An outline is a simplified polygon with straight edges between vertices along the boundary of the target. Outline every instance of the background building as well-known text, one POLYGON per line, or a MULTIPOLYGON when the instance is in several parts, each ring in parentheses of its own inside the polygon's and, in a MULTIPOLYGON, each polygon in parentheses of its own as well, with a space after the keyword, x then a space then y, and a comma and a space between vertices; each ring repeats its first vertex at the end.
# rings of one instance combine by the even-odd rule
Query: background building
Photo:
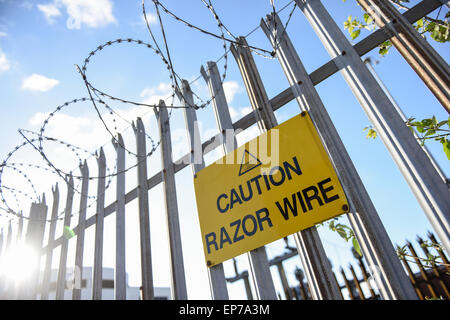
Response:
MULTIPOLYGON (((103 271, 102 300, 114 300, 114 268, 104 268, 103 271)), ((92 287, 93 267, 84 267, 82 272, 81 283, 81 300, 92 300, 92 287)), ((171 299, 170 288, 164 287, 154 287, 155 296, 154 300, 167 300, 171 299)), ((54 300, 56 295, 56 283, 58 274, 57 269, 51 269, 51 281, 49 291, 49 300, 54 300)), ((140 300, 140 287, 132 287, 128 286, 128 273, 127 275, 127 281, 126 296, 127 300, 140 300)), ((64 300, 72 300, 72 290, 66 287, 64 294, 64 300)), ((73 278, 73 268, 67 268, 67 279, 73 278)), ((40 300, 40 293, 36 299, 40 300)))

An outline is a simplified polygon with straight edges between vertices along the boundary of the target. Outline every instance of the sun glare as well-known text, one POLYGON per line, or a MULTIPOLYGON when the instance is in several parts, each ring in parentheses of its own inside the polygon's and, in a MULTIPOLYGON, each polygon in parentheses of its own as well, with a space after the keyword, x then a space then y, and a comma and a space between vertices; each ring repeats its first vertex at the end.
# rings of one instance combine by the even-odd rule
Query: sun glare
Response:
POLYGON ((24 245, 20 245, 12 248, 0 259, 0 275, 15 282, 22 282, 30 277, 36 269, 37 255, 34 249, 28 246, 24 245))

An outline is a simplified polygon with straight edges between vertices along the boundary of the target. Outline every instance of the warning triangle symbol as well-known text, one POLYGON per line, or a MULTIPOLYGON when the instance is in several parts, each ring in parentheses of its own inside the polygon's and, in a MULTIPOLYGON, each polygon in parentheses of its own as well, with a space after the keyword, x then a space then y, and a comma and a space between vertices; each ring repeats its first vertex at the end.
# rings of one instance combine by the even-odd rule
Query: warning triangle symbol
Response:
POLYGON ((243 154, 239 171, 239 176, 240 176, 248 172, 261 165, 262 163, 259 159, 250 153, 249 151, 245 150, 243 154))

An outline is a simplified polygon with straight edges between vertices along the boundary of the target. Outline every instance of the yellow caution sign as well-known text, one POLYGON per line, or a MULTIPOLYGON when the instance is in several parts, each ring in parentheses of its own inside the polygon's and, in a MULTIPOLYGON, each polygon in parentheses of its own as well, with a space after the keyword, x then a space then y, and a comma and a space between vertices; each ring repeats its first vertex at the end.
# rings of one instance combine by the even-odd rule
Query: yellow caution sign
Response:
POLYGON ((207 265, 212 266, 239 255, 349 211, 347 199, 329 158, 308 113, 303 112, 243 145, 198 173, 194 181, 197 205, 204 249, 207 265))

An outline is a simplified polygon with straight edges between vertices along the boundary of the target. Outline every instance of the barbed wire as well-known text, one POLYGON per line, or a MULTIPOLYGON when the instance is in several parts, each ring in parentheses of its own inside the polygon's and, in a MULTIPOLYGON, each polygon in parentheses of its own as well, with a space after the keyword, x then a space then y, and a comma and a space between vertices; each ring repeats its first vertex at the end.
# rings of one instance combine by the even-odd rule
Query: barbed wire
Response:
MULTIPOLYGON (((171 59, 165 57, 161 49, 158 44, 149 24, 145 7, 145 2, 146 1, 142 0, 142 10, 146 24, 147 29, 153 41, 157 47, 158 54, 160 54, 163 61, 167 66, 171 73, 170 78, 172 82, 172 89, 174 89, 174 94, 177 91, 181 98, 180 98, 188 107, 192 107, 196 110, 204 108, 209 105, 215 98, 215 94, 205 101, 197 94, 192 89, 193 96, 201 102, 200 105, 193 104, 193 105, 190 104, 189 99, 184 98, 183 91, 178 84, 177 79, 182 81, 182 79, 175 71, 171 62, 171 59)), ((227 67, 227 60, 229 49, 227 49, 224 41, 224 53, 219 60, 223 59, 225 60, 224 67, 224 72, 222 75, 222 82, 224 82, 226 77, 227 67)), ((158 7, 158 2, 154 2, 158 17, 161 29, 164 30, 160 13, 158 7)), ((168 52, 168 48, 167 39, 163 31, 163 40, 166 48, 166 52, 168 52)), ((198 78, 202 76, 200 75, 194 82, 199 79, 198 78)), ((223 32, 222 33, 222 37, 224 37, 223 32)), ((220 30, 221 28, 220 24, 219 26, 220 30)), ((216 95, 220 93, 219 91, 216 95)), ((193 82, 189 83, 192 84, 193 82)))
MULTIPOLYGON (((160 1, 156 0, 151 0, 156 4, 161 7, 164 12, 171 16, 176 20, 181 22, 190 28, 194 29, 205 34, 219 39, 224 40, 232 44, 239 45, 243 45, 238 42, 237 38, 233 39, 229 39, 220 35, 213 33, 193 24, 178 16, 164 6, 160 1)), ((266 54, 270 55, 264 57, 273 57, 275 52, 260 48, 250 45, 244 45, 250 50, 258 54, 266 54)))
MULTIPOLYGON (((86 209, 91 207, 96 201, 98 195, 84 195, 80 189, 80 185, 83 178, 83 174, 77 175, 73 174, 76 170, 68 171, 57 167, 44 146, 44 142, 51 142, 56 143, 73 153, 74 157, 80 164, 97 154, 54 137, 45 135, 46 129, 57 113, 69 106, 82 102, 90 102, 103 126, 110 136, 112 141, 136 158, 136 163, 119 172, 116 163, 113 170, 106 166, 106 174, 102 176, 90 176, 88 180, 101 179, 108 179, 105 189, 105 193, 111 183, 113 178, 134 168, 154 154, 160 144, 160 139, 154 139, 150 134, 145 132, 145 139, 151 143, 150 151, 144 156, 139 156, 134 152, 126 148, 118 139, 119 133, 118 120, 125 122, 130 126, 134 126, 134 122, 130 121, 124 117, 105 101, 106 99, 122 104, 148 108, 150 109, 147 113, 156 108, 169 108, 169 122, 173 110, 191 108, 197 110, 202 109, 211 104, 216 96, 212 96, 204 101, 199 94, 191 90, 195 98, 199 103, 190 104, 184 96, 178 82, 182 79, 175 69, 171 55, 166 31, 160 11, 189 27, 210 36, 221 40, 224 53, 215 62, 224 61, 223 72, 220 80, 225 83, 228 67, 228 54, 232 44, 242 46, 229 27, 224 24, 211 0, 201 0, 214 18, 219 29, 219 34, 204 29, 175 14, 158 0, 152 0, 154 5, 162 39, 162 45, 158 42, 148 20, 144 0, 142 0, 142 11, 145 23, 153 44, 131 38, 121 38, 108 41, 98 46, 88 54, 81 65, 75 65, 77 71, 81 77, 88 93, 88 97, 78 98, 65 102, 48 114, 38 132, 23 129, 19 129, 19 133, 24 140, 9 153, 0 165, 0 198, 1 202, 0 211, 5 212, 6 216, 0 213, 0 216, 5 217, 10 221, 16 218, 32 219, 23 215, 20 206, 20 197, 25 198, 29 201, 40 202, 40 196, 31 176, 24 169, 38 169, 55 175, 63 180, 74 192, 91 200, 86 209), (153 104, 135 101, 115 96, 94 86, 87 76, 89 65, 95 56, 102 50, 120 44, 138 45, 149 49, 159 57, 168 71, 172 92, 164 101, 172 98, 171 104, 153 104), (45 165, 24 162, 10 161, 17 151, 22 150, 25 146, 29 146, 37 152, 44 161, 45 165), (21 188, 17 188, 3 183, 5 170, 11 170, 25 181, 32 194, 21 188), (4 191, 9 193, 15 203, 16 211, 9 205, 4 191), (100 110, 100 106, 104 108, 112 121, 112 126, 107 123, 105 116, 100 110), (179 99, 184 105, 174 105, 175 94, 179 95, 179 99)), ((244 45, 252 52, 265 58, 273 59, 276 54, 277 44, 272 51, 249 45, 244 45)), ((291 1, 277 12, 274 1, 270 0, 273 13, 280 13, 292 3, 295 3, 289 15, 285 28, 288 24, 296 7, 295 1, 291 1)), ((65 209, 57 214, 56 220, 63 220, 65 209)), ((193 84, 201 78, 201 74, 188 83, 193 84)), ((245 37, 249 36, 258 30, 259 26, 250 31, 245 37)), ((71 213, 71 218, 80 212, 71 213)), ((52 219, 45 219, 46 222, 52 222, 52 219)))
MULTIPOLYGON (((3 193, 3 186, 7 190, 14 190, 15 192, 26 196, 29 200, 37 202, 41 200, 31 180, 26 173, 17 168, 19 166, 26 166, 44 170, 48 172, 56 174, 63 178, 67 185, 81 196, 85 196, 89 199, 94 199, 85 209, 89 208, 96 203, 97 196, 90 196, 79 191, 75 185, 70 183, 69 177, 81 180, 83 177, 82 175, 78 176, 72 174, 72 172, 66 174, 61 170, 57 168, 50 162, 47 164, 54 169, 52 169, 35 164, 23 163, 12 163, 8 164, 6 159, 0 166, 0 199, 6 207, 1 209, 9 213, 26 219, 50 222, 57 220, 62 220, 61 216, 66 212, 64 210, 58 214, 56 219, 30 219, 29 217, 23 216, 20 212, 20 207, 17 211, 12 209, 8 204, 3 193), (35 192, 36 197, 33 198, 24 191, 5 186, 1 182, 4 168, 10 168, 18 172, 26 178, 35 192)), ((73 145, 57 139, 43 136, 43 140, 57 142, 71 149, 73 152, 77 154, 76 149, 81 150, 93 156, 96 156, 89 151, 83 150, 79 147, 73 145)), ((109 174, 99 177, 91 176, 87 179, 91 180, 101 178, 110 178, 105 184, 105 192, 111 184, 113 175, 114 177, 117 173, 113 174, 109 174)), ((33 143, 41 139, 34 138, 32 139, 25 138, 26 142, 21 145, 9 156, 12 157, 16 151, 27 145, 32 145, 36 150, 37 148, 33 143)), ((21 129, 21 134, 25 131, 37 135, 39 133, 21 129)), ((71 217, 76 215, 80 212, 78 211, 71 214, 71 217)), ((79 156, 77 157, 81 164, 82 158, 79 156)), ((110 168, 106 167, 106 172, 110 172, 110 168)))

